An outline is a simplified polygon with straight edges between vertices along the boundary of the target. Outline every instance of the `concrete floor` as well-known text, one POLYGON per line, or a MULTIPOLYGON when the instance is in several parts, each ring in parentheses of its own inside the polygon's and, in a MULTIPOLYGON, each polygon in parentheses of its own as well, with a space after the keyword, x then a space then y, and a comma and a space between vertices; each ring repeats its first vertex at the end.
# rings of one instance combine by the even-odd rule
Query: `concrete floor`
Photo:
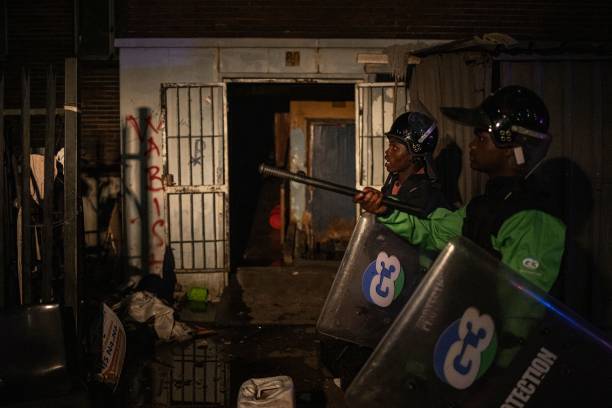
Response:
POLYGON ((291 377, 295 386, 296 407, 338 408, 344 407, 343 394, 333 381, 332 376, 320 362, 320 339, 315 330, 316 322, 338 267, 339 262, 317 261, 303 261, 291 267, 240 267, 232 277, 220 303, 210 305, 205 312, 193 312, 186 309, 179 313, 181 320, 213 328, 217 334, 187 344, 170 346, 157 351, 157 368, 154 372, 153 389, 155 406, 184 406, 198 402, 209 403, 213 406, 236 407, 239 387, 246 379, 287 375, 291 377))

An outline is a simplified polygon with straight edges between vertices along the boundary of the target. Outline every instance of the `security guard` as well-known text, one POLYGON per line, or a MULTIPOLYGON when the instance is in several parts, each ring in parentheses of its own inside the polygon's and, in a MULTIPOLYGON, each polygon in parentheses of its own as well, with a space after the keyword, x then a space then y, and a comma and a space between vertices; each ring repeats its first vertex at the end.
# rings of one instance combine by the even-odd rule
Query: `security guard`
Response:
MULTIPOLYGON (((553 203, 527 186, 526 179, 544 158, 552 139, 548 133, 549 121, 548 111, 542 100, 532 91, 520 86, 507 86, 490 95, 476 108, 442 108, 442 112, 451 119, 474 128, 474 138, 470 145, 470 164, 473 169, 487 174, 489 178, 483 194, 474 198, 464 207, 456 211, 437 209, 426 218, 419 218, 396 210, 391 211, 381 203, 382 193, 368 187, 354 198, 365 210, 379 215, 378 220, 413 244, 429 249, 441 250, 451 238, 462 235, 475 242, 542 290, 549 291, 555 282, 559 273, 565 242, 565 224, 554 216, 553 203)), ((516 339, 517 348, 527 336, 530 327, 524 320, 516 321, 509 318, 504 321, 504 334, 516 339)), ((522 305, 501 304, 506 317, 522 305)), ((516 350, 510 350, 506 356, 500 355, 497 364, 506 365, 516 350)))
POLYGON ((385 166, 389 174, 382 189, 383 194, 394 196, 399 200, 420 209, 425 217, 438 207, 447 207, 445 198, 437 182, 432 156, 438 140, 438 131, 436 121, 424 112, 412 111, 401 114, 394 122, 389 132, 385 134, 389 141, 389 145, 385 152, 385 166))
MULTIPOLYGON (((386 136, 389 144, 385 152, 385 166, 389 174, 382 189, 383 193, 419 209, 425 217, 437 208, 448 208, 445 197, 437 183, 432 156, 438 140, 438 131, 436 123, 419 101, 415 101, 412 105, 414 109, 397 117, 386 136)), ((372 352, 371 348, 361 347, 347 342, 326 340, 321 344, 323 361, 330 371, 341 379, 341 388, 346 389, 372 352)), ((423 276, 435 257, 428 251, 420 251, 419 261, 422 270, 414 273, 423 276)))

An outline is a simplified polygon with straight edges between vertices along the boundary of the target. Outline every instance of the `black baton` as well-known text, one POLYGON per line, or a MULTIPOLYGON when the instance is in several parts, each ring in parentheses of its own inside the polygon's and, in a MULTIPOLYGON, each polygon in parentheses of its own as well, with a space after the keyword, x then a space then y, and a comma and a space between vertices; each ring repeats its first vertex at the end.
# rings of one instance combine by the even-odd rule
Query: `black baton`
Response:
MULTIPOLYGON (((273 176, 279 178, 286 179, 303 184, 309 185, 337 193, 353 197, 356 193, 361 193, 362 191, 346 186, 315 178, 306 176, 306 175, 294 173, 281 169, 263 164, 260 164, 259 171, 262 175, 269 176, 273 176)), ((398 201, 387 196, 383 196, 382 203, 388 206, 396 209, 419 217, 423 217, 423 212, 420 208, 412 206, 400 201, 398 201)))

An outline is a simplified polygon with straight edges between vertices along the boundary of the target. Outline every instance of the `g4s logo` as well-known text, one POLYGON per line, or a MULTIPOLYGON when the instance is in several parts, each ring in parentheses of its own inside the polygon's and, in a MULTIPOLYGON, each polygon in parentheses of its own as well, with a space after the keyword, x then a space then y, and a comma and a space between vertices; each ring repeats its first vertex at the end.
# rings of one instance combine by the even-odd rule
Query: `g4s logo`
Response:
POLYGON ((402 290, 404 283, 404 273, 398 258, 385 252, 381 251, 377 256, 376 260, 369 264, 364 272, 362 282, 362 290, 364 295, 368 301, 382 307, 388 307, 402 290))

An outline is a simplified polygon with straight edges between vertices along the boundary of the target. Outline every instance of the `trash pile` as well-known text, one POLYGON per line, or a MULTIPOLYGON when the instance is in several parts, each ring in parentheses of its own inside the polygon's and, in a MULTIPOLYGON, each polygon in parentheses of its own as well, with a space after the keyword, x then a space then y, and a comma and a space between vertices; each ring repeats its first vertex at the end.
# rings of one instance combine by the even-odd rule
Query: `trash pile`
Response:
POLYGON ((208 299, 208 292, 206 288, 199 288, 195 287, 186 292, 182 288, 177 282, 174 267, 174 262, 171 250, 167 248, 164 258, 163 277, 155 274, 139 275, 132 275, 120 289, 123 296, 120 302, 113 307, 114 310, 123 311, 122 315, 127 324, 134 322, 151 326, 154 330, 159 340, 166 342, 176 341, 181 342, 189 340, 203 334, 209 334, 211 331, 198 326, 191 326, 178 320, 175 314, 179 304, 184 300, 204 310, 208 299))

